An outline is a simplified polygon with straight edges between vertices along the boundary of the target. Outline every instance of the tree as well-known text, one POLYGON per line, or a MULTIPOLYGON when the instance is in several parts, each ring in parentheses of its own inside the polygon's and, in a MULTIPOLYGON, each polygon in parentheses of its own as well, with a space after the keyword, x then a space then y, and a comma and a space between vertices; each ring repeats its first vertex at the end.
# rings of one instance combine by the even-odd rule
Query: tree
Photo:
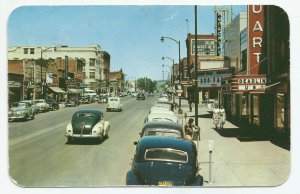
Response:
POLYGON ((143 78, 141 78, 137 79, 137 88, 140 90, 142 90, 149 93, 150 92, 154 92, 155 89, 156 91, 156 85, 157 83, 154 79, 154 81, 149 78, 145 77, 143 78))

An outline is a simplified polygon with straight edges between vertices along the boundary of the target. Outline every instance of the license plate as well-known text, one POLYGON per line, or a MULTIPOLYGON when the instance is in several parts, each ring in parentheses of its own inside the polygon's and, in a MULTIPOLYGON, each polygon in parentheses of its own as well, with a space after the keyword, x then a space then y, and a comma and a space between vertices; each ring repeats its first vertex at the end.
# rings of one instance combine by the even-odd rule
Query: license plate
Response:
POLYGON ((168 186, 166 187, 171 186, 172 186, 172 182, 166 181, 160 181, 159 183, 158 181, 158 186, 168 186))

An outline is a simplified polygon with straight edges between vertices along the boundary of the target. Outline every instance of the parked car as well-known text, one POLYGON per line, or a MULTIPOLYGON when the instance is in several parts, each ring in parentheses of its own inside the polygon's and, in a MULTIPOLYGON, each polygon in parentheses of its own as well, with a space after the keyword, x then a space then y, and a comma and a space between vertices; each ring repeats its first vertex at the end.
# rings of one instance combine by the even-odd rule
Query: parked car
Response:
POLYGON ((89 98, 87 97, 81 97, 79 101, 81 105, 82 104, 89 104, 90 102, 89 98))
POLYGON ((164 109, 172 111, 170 110, 172 110, 171 105, 167 104, 160 104, 158 103, 154 105, 150 108, 150 110, 153 109, 164 109))
POLYGON ((161 113, 150 113, 152 114, 148 114, 144 121, 144 123, 151 121, 169 121, 177 123, 178 121, 178 119, 176 115, 161 113))
POLYGON ((32 108, 31 104, 28 102, 16 102, 12 103, 10 108, 8 110, 8 117, 9 121, 18 120, 34 119, 35 115, 32 108))
POLYGON ((153 97, 154 95, 154 93, 152 92, 150 93, 148 93, 149 98, 150 97, 153 97))
POLYGON ((35 115, 39 113, 39 107, 34 100, 23 100, 19 102, 30 103, 32 108, 35 115))
POLYGON ((179 138, 183 138, 184 136, 184 134, 182 126, 178 123, 166 121, 149 121, 151 122, 147 122, 143 127, 141 132, 140 133, 140 137, 147 136, 157 135, 158 136, 166 136, 179 138))
POLYGON ((138 93, 136 92, 132 92, 131 95, 133 97, 137 97, 138 93))
POLYGON ((138 93, 137 96, 137 100, 145 100, 145 96, 144 93, 138 93))
POLYGON ((104 120, 104 117, 102 111, 98 110, 88 109, 84 110, 79 110, 75 112, 72 116, 71 122, 67 125, 66 130, 65 136, 66 136, 69 143, 73 141, 71 140, 78 139, 94 139, 98 141, 99 143, 103 141, 103 139, 108 137, 108 133, 110 129, 110 125, 109 121, 104 120))
POLYGON ((165 105, 166 104, 170 106, 172 111, 174 111, 175 105, 173 102, 162 100, 164 101, 158 101, 157 104, 160 105, 164 104, 165 105))
POLYGON ((122 107, 121 100, 119 97, 109 97, 108 100, 107 106, 106 108, 107 112, 113 110, 122 111, 122 107))
POLYGON ((59 103, 54 99, 47 99, 46 101, 48 105, 49 103, 49 109, 52 110, 58 110, 59 108, 59 103))
POLYGON ((203 186, 203 177, 198 173, 200 169, 197 157, 197 151, 195 143, 193 141, 170 137, 154 136, 144 136, 136 143, 136 148, 133 161, 132 162, 131 170, 126 173, 126 185, 144 185, 171 186, 203 186))
POLYGON ((80 105, 80 102, 76 99, 68 99, 65 103, 65 107, 75 107, 80 105))
POLYGON ((39 108, 39 112, 48 112, 49 110, 49 106, 50 108, 49 103, 48 105, 45 99, 37 99, 35 100, 34 100, 36 104, 39 108))
POLYGON ((167 114, 174 115, 176 114, 172 111, 164 108, 158 107, 152 107, 149 112, 149 114, 156 113, 167 114))

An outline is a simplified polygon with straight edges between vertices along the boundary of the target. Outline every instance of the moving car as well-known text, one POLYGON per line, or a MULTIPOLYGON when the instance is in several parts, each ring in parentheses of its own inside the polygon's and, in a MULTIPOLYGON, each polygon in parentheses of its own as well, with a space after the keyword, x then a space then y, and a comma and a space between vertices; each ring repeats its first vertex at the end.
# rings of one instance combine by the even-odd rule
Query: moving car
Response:
POLYGON ((109 97, 108 100, 107 106, 106 108, 107 112, 113 110, 122 111, 122 106, 121 101, 119 97, 109 97))
POLYGON ((137 96, 137 100, 145 100, 145 96, 144 93, 138 93, 137 96))
POLYGON ((181 125, 177 123, 166 121, 152 121, 148 122, 144 125, 140 134, 140 137, 147 136, 155 135, 160 136, 166 136, 179 138, 183 138, 184 136, 182 125, 181 125))
POLYGON ((84 110, 79 110, 75 112, 72 116, 71 122, 67 125, 66 130, 65 136, 67 137, 68 141, 68 142, 72 142, 73 139, 93 139, 98 140, 99 143, 103 141, 103 139, 108 137, 108 133, 110 129, 110 125, 109 121, 105 121, 103 115, 102 111, 98 110, 88 109, 84 110))
POLYGON ((39 112, 48 112, 49 110, 49 103, 48 105, 45 99, 37 99, 35 100, 34 100, 36 104, 39 108, 39 112))
POLYGON ((54 99, 47 99, 46 101, 48 105, 49 103, 49 109, 52 110, 58 110, 59 108, 59 103, 54 99))
POLYGON ((16 102, 12 103, 10 108, 8 110, 8 117, 9 121, 18 120, 34 119, 35 115, 32 108, 30 103, 28 102, 16 102))
POLYGON ((154 136, 143 136, 137 144, 134 157, 132 164, 131 170, 126 173, 126 185, 146 185, 169 186, 203 186, 203 177, 197 173, 200 169, 197 157, 197 151, 195 143, 193 141, 170 137, 154 136))
POLYGON ((148 114, 144 121, 144 123, 151 121, 169 121, 173 122, 178 123, 178 119, 176 115, 161 113, 150 113, 152 114, 148 114))

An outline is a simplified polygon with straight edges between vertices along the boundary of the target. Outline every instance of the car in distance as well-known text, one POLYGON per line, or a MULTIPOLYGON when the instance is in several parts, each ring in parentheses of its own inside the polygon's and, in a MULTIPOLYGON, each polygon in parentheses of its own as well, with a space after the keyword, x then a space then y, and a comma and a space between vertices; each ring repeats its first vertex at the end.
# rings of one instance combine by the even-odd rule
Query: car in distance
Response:
POLYGON ((145 96, 144 93, 138 93, 136 98, 138 99, 136 100, 145 100, 145 96))
POLYGON ((122 111, 122 106, 120 97, 109 97, 108 100, 107 107, 106 105, 106 110, 107 112, 112 110, 121 111, 122 111))
POLYGON ((45 99, 37 99, 35 100, 34 100, 36 104, 39 108, 39 112, 48 112, 49 110, 49 103, 48 105, 45 99))
POLYGON ((39 107, 34 100, 23 100, 19 102, 30 103, 32 108, 35 115, 39 113, 39 107))
POLYGON ((34 119, 35 115, 32 108, 30 103, 28 102, 16 102, 12 103, 10 108, 8 110, 8 119, 9 121, 18 120, 34 119))
POLYGON ((144 121, 144 123, 151 121, 169 121, 173 122, 178 123, 178 119, 176 115, 161 113, 151 113, 149 114, 148 114, 144 121))
POLYGON ((66 107, 75 107, 80 105, 80 101, 76 99, 68 99, 67 101, 66 99, 65 106, 66 107))
POLYGON ((144 125, 140 134, 140 137, 147 136, 157 135, 158 136, 166 136, 170 137, 183 138, 184 136, 184 134, 182 126, 178 123, 166 121, 152 121, 148 122, 144 125))
POLYGON ((98 140, 99 143, 102 142, 105 137, 108 137, 108 133, 110 129, 110 125, 109 121, 105 121, 103 115, 102 111, 98 110, 91 109, 88 109, 84 110, 79 110, 75 112, 72 116, 71 122, 67 124, 65 136, 67 137, 68 142, 72 142, 73 139, 93 139, 98 140))
POLYGON ((59 108, 59 103, 54 99, 47 99, 46 101, 48 105, 49 103, 49 109, 52 110, 58 110, 59 108))
POLYGON ((144 136, 136 143, 136 149, 132 163, 131 170, 126 173, 126 185, 144 185, 169 186, 203 186, 203 177, 198 173, 200 168, 197 157, 197 151, 195 143, 193 141, 177 138, 157 136, 144 136))

